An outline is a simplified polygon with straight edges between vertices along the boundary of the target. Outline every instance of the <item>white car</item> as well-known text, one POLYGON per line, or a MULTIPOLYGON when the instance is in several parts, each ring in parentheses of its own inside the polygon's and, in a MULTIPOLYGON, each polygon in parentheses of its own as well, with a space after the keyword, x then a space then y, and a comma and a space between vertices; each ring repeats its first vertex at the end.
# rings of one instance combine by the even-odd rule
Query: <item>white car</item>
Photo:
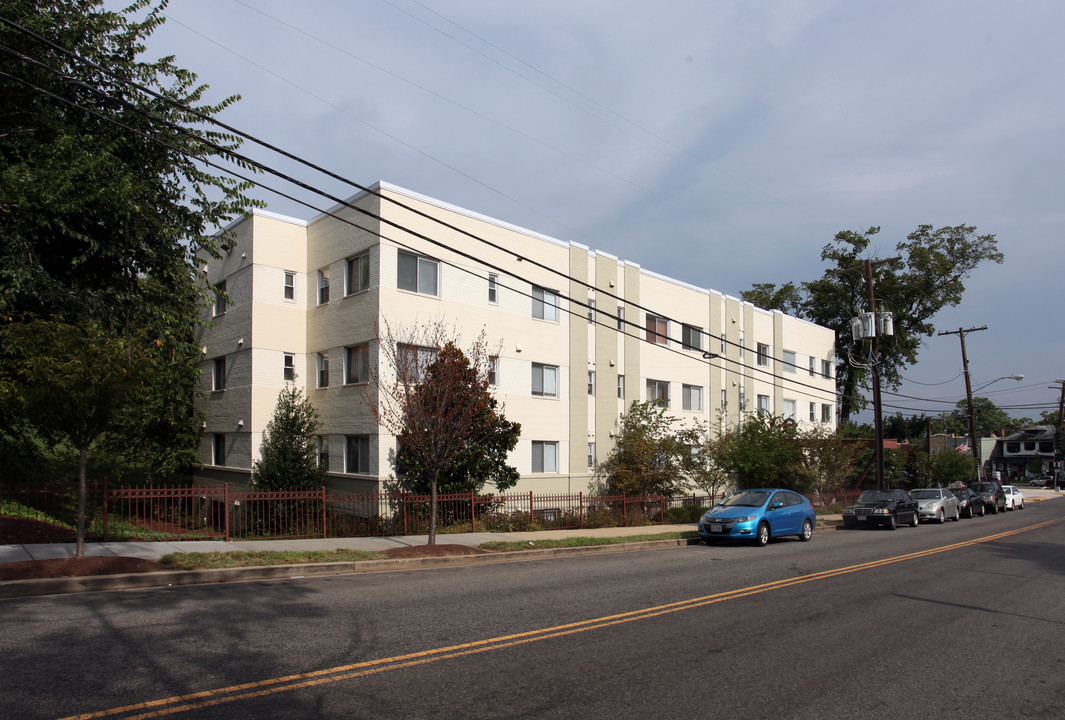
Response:
POLYGON ((1006 496, 1005 508, 1008 510, 1023 509, 1024 505, 1024 499, 1023 495, 1019 489, 1012 485, 1003 485, 1002 487, 1006 496))

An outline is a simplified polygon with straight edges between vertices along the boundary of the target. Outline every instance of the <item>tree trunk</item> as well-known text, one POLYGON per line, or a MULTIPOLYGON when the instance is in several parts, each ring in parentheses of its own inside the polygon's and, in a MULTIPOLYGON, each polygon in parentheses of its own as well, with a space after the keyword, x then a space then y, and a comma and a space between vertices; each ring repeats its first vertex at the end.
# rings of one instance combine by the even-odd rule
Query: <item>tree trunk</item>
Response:
POLYGON ((77 517, 76 548, 76 558, 83 558, 85 554, 86 516, 87 481, 87 446, 79 448, 79 483, 77 517))
POLYGON ((431 475, 430 484, 430 513, 429 524, 428 545, 432 546, 436 544, 436 527, 438 496, 438 489, 436 472, 431 475))

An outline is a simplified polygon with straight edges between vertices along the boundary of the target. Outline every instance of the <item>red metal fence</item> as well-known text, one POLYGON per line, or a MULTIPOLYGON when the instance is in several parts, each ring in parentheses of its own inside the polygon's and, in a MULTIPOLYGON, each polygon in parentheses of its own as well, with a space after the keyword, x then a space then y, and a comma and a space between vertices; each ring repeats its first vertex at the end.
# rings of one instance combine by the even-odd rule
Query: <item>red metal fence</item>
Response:
MULTIPOLYGON (((89 539, 103 541, 138 540, 205 540, 309 538, 421 535, 429 531, 429 496, 404 493, 356 494, 329 490, 264 492, 234 487, 109 487, 106 482, 88 485, 86 528, 89 539)), ((583 494, 535 494, 531 492, 493 495, 468 493, 438 496, 437 526, 439 533, 470 532, 495 532, 635 526, 695 522, 711 503, 711 496, 591 496, 583 494)), ((28 517, 67 527, 75 527, 78 486, 72 483, 0 484, 0 515, 28 517)), ((814 496, 810 496, 816 506, 844 499, 814 496)))

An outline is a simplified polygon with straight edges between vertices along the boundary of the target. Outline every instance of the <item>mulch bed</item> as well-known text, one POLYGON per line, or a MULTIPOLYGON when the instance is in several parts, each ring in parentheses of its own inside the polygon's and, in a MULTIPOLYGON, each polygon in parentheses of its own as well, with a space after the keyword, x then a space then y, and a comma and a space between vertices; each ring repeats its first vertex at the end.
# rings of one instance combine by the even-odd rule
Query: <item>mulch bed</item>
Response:
MULTIPOLYGON (((0 581, 150 572, 169 569, 158 562, 134 557, 110 556, 21 561, 0 564, 0 581)), ((73 542, 77 538, 72 530, 35 520, 23 518, 0 517, 0 544, 27 544, 73 542)), ((387 549, 381 553, 392 559, 455 556, 485 553, 489 551, 456 544, 439 544, 434 546, 410 546, 387 549)))

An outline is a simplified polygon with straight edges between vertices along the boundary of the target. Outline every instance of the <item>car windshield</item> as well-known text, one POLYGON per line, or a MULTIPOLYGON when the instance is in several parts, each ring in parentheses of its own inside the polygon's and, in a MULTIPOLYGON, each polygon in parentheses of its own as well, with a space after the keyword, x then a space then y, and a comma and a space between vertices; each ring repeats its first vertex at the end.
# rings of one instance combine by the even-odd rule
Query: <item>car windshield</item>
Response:
POLYGON ((995 490, 994 485, 991 483, 976 483, 973 487, 976 492, 990 492, 995 490))
POLYGON ((762 491, 760 492, 739 492, 729 496, 718 503, 720 506, 733 506, 760 507, 765 503, 770 493, 762 491))
POLYGON ((859 498, 859 503, 872 503, 890 501, 894 499, 894 494, 889 491, 864 491, 859 498))
POLYGON ((917 499, 939 499, 941 496, 940 491, 936 490, 916 490, 911 493, 911 496, 917 499))

